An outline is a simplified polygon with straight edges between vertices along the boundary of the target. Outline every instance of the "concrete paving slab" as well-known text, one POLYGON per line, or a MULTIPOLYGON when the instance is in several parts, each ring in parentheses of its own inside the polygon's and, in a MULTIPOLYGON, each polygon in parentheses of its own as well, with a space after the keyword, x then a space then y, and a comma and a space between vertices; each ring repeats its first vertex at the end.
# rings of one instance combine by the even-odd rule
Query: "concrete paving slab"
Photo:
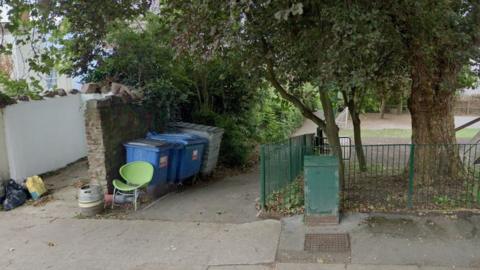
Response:
POLYGON ((131 270, 160 270, 158 269, 165 270, 207 270, 208 266, 198 265, 180 265, 156 264, 149 263, 145 264, 142 264, 130 269, 131 270))
POLYGON ((278 263, 276 266, 276 270, 345 270, 346 266, 343 264, 324 264, 304 263, 278 263))
POLYGON ((419 266, 401 265, 363 265, 353 264, 351 265, 347 265, 347 270, 419 270, 419 266))
POLYGON ((273 268, 272 266, 260 265, 230 265, 226 266, 211 266, 207 269, 210 270, 272 270, 273 268))
POLYGON ((297 216, 282 218, 282 232, 280 238, 279 246, 277 254, 277 261, 286 263, 291 262, 316 263, 337 264, 350 263, 351 251, 343 252, 319 252, 305 251, 304 249, 305 233, 343 233, 347 232, 356 226, 356 224, 351 217, 345 217, 345 218, 340 225, 330 226, 317 226, 313 227, 305 226, 302 214, 297 216))
POLYGON ((480 215, 460 215, 452 217, 443 215, 437 215, 423 216, 383 214, 372 215, 358 214, 350 214, 343 217, 340 225, 333 227, 329 226, 305 227, 300 216, 282 219, 282 229, 277 256, 278 262, 331 263, 346 263, 366 265, 399 265, 440 266, 450 268, 457 267, 476 268, 480 269, 480 234, 478 234, 480 221, 480 215), (322 254, 303 251, 304 233, 331 233, 333 232, 346 232, 350 234, 351 253, 346 256, 333 256, 337 254, 322 254))
MULTIPOLYGON (((153 268, 158 265, 179 266, 230 265, 239 264, 266 264, 274 262, 281 224, 277 221, 269 220, 243 224, 208 224, 202 223, 117 220, 93 220, 59 219, 53 220, 33 218, 18 218, 0 222, 0 238, 2 242, 0 250, 0 269, 31 269, 33 265, 38 269, 105 269, 126 270, 137 269, 141 266, 153 268)), ((184 268, 172 268, 176 270, 184 268)))
POLYGON ((480 237, 477 233, 480 222, 480 216, 475 215, 452 218, 443 215, 421 217, 402 215, 381 215, 360 222, 356 229, 350 232, 352 251, 352 264, 381 264, 430 266, 459 267, 475 267, 480 268, 480 237))
POLYGON ((479 268, 463 268, 441 267, 421 267, 413 265, 375 265, 363 264, 365 265, 357 264, 349 264, 345 265, 341 264, 331 264, 293 263, 278 263, 275 269, 278 270, 453 270, 451 269, 460 270, 474 270, 479 268))
POLYGON ((421 270, 477 270, 480 268, 473 268, 455 267, 447 267, 429 266, 423 266, 418 268, 421 270))
POLYGON ((279 248, 280 249, 294 251, 303 251, 304 247, 305 234, 307 229, 303 221, 303 215, 299 215, 297 216, 289 217, 282 219, 282 233, 280 237, 279 248))
POLYGON ((259 195, 259 171, 254 171, 247 173, 230 177, 210 183, 201 183, 195 186, 188 187, 182 192, 168 194, 166 197, 159 200, 147 209, 138 211, 128 216, 129 219, 141 219, 171 221, 213 222, 224 223, 241 223, 250 222, 258 220, 255 206, 255 202, 259 195))
POLYGON ((451 269, 460 270, 473 270, 478 269, 478 268, 446 267, 440 267, 424 266, 402 265, 368 265, 350 264, 352 265, 347 265, 347 266, 346 270, 453 270, 451 269))

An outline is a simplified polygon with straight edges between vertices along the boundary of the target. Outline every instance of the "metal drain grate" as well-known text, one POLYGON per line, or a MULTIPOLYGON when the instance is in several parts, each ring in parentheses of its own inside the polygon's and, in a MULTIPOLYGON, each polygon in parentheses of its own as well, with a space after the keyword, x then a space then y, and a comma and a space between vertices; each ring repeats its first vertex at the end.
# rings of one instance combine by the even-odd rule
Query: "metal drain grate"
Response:
POLYGON ((307 251, 333 252, 346 252, 350 251, 350 242, 349 235, 345 233, 338 234, 305 234, 304 250, 307 251))

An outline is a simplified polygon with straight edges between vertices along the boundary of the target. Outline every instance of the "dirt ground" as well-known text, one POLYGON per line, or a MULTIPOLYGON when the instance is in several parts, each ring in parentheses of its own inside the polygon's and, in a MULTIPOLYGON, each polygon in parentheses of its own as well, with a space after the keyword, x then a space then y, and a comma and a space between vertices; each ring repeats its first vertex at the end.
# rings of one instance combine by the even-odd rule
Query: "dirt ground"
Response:
POLYGON ((34 217, 54 219, 57 218, 69 218, 77 216, 79 213, 77 202, 77 188, 82 182, 85 183, 89 181, 88 174, 88 166, 87 161, 83 159, 55 172, 52 172, 42 176, 45 184, 49 192, 49 194, 35 203, 29 201, 24 205, 12 210, 8 212, 3 212, 7 216, 26 215, 34 217))
MULTIPOLYGON (((237 171, 221 172, 220 179, 207 181, 198 181, 194 184, 180 188, 160 198, 146 198, 136 212, 132 211, 130 204, 116 207, 113 211, 108 207, 105 213, 95 218, 143 220, 154 220, 192 222, 239 223, 253 222, 257 220, 256 200, 259 196, 259 171, 254 167, 251 171, 242 173, 237 171)), ((38 204, 31 201, 9 212, 5 212, 6 215, 29 215, 41 218, 67 218, 82 217, 77 205, 77 188, 83 182, 88 182, 88 165, 86 160, 81 160, 62 169, 45 175, 43 179, 50 193, 43 202, 38 204)))

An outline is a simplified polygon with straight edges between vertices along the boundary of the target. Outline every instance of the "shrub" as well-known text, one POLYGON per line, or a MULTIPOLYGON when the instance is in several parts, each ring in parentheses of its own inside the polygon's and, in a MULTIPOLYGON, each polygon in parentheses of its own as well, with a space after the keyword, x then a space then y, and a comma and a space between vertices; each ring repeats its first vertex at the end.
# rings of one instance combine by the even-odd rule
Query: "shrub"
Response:
POLYGON ((266 211, 274 213, 281 215, 289 215, 302 214, 304 211, 304 181, 303 176, 300 176, 291 183, 285 187, 271 194, 267 197, 266 204, 266 211))
POLYGON ((162 22, 160 17, 147 17, 146 29, 141 31, 120 25, 109 34, 109 42, 113 47, 112 54, 107 56, 93 68, 85 79, 89 81, 113 81, 143 89, 145 95, 142 104, 154 114, 158 130, 169 120, 180 120, 221 127, 225 129, 219 157, 221 162, 229 166, 244 166, 252 157, 256 144, 286 139, 302 122, 303 118, 296 109, 281 99, 257 77, 244 69, 238 55, 226 54, 222 58, 202 59, 191 56, 175 56, 170 46, 168 29, 162 22))

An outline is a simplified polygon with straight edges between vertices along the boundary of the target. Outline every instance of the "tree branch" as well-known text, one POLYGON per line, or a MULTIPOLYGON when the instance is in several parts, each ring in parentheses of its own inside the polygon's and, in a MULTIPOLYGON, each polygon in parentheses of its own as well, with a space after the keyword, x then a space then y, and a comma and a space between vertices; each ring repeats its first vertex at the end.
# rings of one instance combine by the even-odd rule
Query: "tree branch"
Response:
POLYGON ((306 118, 309 119, 319 126, 321 129, 326 130, 326 122, 316 115, 298 98, 287 91, 280 83, 277 78, 274 70, 274 66, 273 61, 271 57, 270 51, 266 45, 266 42, 263 40, 265 51, 265 59, 267 66, 267 79, 277 91, 281 96, 283 98, 288 101, 301 111, 302 115, 306 118))

